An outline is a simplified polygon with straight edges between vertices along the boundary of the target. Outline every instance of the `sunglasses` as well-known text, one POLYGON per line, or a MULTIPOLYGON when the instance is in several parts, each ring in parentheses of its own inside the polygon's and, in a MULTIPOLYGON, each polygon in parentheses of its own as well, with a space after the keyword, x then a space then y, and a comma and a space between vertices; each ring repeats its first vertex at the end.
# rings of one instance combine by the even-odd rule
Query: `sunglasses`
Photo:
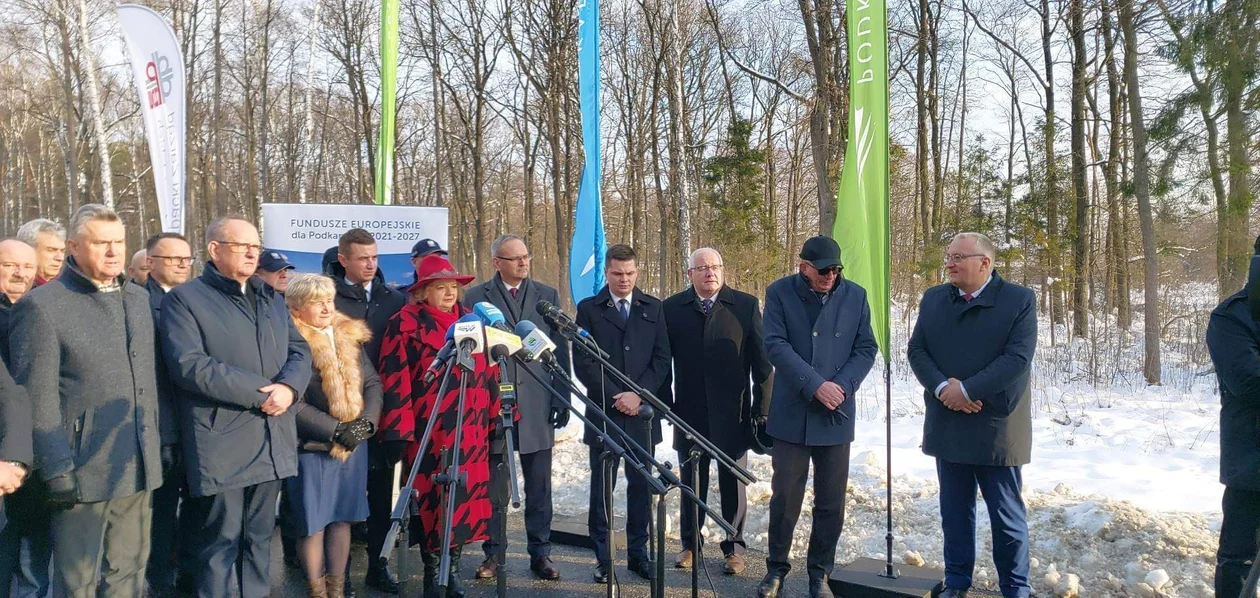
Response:
POLYGON ((821 269, 815 268, 819 275, 824 276, 828 276, 837 275, 841 270, 840 266, 831 266, 821 269))

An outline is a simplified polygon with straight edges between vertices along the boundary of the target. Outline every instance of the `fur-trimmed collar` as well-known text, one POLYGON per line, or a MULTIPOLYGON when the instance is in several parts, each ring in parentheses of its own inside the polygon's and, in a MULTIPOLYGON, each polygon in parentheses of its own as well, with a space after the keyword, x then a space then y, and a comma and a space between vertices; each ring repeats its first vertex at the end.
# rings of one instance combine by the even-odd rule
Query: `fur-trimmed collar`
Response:
MULTIPOLYGON (((321 388, 327 399, 329 414, 341 422, 349 422, 359 418, 363 410, 361 356, 362 346, 370 340, 371 333, 366 324, 338 312, 334 314, 331 325, 335 349, 325 333, 294 318, 294 322, 299 332, 311 347, 313 369, 320 375, 321 388)), ((343 461, 347 460, 352 452, 334 443, 330 453, 334 457, 343 461)))

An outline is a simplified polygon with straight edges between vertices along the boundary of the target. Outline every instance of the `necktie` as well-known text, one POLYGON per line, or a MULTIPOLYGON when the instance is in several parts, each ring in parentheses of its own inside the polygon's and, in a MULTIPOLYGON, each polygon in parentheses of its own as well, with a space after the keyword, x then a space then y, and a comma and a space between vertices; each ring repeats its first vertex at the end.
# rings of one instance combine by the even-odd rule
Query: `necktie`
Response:
POLYGON ((629 309, 628 302, 625 298, 618 301, 619 311, 623 319, 623 321, 627 321, 629 318, 629 309))
POLYGON ((701 299, 701 306, 703 313, 708 314, 711 310, 714 302, 710 299, 701 299))
POLYGON ((972 294, 967 293, 962 295, 962 299, 963 298, 965 302, 969 302, 974 298, 972 294))
POLYGON ((510 297, 514 299, 517 298, 518 293, 518 289, 516 288, 511 288, 513 289, 509 289, 510 297))

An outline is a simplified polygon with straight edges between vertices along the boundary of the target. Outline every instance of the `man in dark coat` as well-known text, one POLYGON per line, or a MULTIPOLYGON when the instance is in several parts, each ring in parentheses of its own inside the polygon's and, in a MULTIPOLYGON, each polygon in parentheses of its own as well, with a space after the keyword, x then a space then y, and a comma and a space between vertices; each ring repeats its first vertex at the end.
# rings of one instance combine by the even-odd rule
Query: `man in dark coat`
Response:
POLYGON ((281 480, 297 473, 297 438, 294 417, 289 407, 306 388, 311 374, 310 348, 299 334, 280 295, 260 281, 252 278, 262 249, 256 227, 241 218, 225 217, 213 221, 206 231, 210 261, 200 277, 170 291, 163 302, 161 317, 163 356, 179 397, 181 442, 189 489, 188 510, 197 530, 190 540, 197 588, 201 597, 268 596, 271 535, 275 528, 275 506, 281 480))
POLYGON ((20 298, 33 288, 37 259, 35 249, 21 240, 13 239, 0 240, 0 361, 8 364, 8 329, 9 311, 20 298))
MULTIPOLYGON (((51 591, 50 567, 52 558, 51 515, 46 507, 42 485, 36 477, 4 499, 13 515, 13 524, 0 531, 0 596, 48 596, 51 591)), ((33 287, 38 261, 34 247, 19 239, 0 240, 0 361, 7 366, 9 362, 8 332, 12 306, 33 287)), ((29 402, 25 407, 29 421, 29 402)))
MULTIPOLYGON (((628 245, 614 245, 608 249, 605 260, 606 286, 599 293, 580 302, 577 308, 576 324, 590 332, 599 346, 610 355, 609 362, 645 390, 666 396, 671 364, 668 335, 661 302, 636 287, 638 273, 636 253, 628 245)), ((584 352, 575 349, 573 360, 575 373, 593 400, 597 402, 614 423, 650 452, 661 437, 660 421, 653 419, 649 424, 638 417, 642 398, 625 388, 611 376, 602 371, 600 363, 584 352)), ((603 466, 605 448, 595 432, 587 428, 583 441, 590 446, 591 481, 588 526, 598 562, 594 577, 598 583, 607 583, 610 563, 605 562, 611 506, 604 504, 604 483, 615 484, 619 458, 613 462, 614 479, 605 481, 603 466)), ((653 574, 652 563, 647 551, 650 498, 648 484, 638 474, 628 474, 627 525, 629 569, 649 580, 653 574)))
MULTIPOLYGON (((367 230, 356 228, 348 231, 340 237, 336 250, 336 259, 328 265, 330 277, 334 280, 336 292, 334 300, 337 310, 349 317, 365 321, 373 335, 364 347, 373 367, 379 362, 380 348, 388 322, 407 302, 403 293, 386 285, 378 265, 378 252, 376 240, 367 230)), ((369 469, 367 488, 369 510, 367 542, 368 568, 365 580, 367 586, 388 593, 398 594, 399 585, 396 577, 390 569, 388 559, 379 558, 391 524, 393 503, 395 460, 391 458, 375 438, 368 441, 369 469)))
POLYGON ((1035 296, 1030 289, 1003 280, 993 269, 996 250, 988 238, 975 232, 958 234, 946 249, 945 264, 950 283, 928 288, 920 303, 920 312, 908 345, 909 364, 924 389, 926 409, 922 450, 937 459, 945 561, 945 598, 965 597, 970 587, 975 560, 975 501, 977 485, 987 504, 993 531, 994 558, 1002 594, 1008 597, 1030 596, 1028 537, 1025 506, 1021 497, 1021 466, 1031 461, 1031 393, 1029 377, 1037 339, 1035 296))
MULTIPOLYGON (((10 495, 20 488, 28 475, 33 461, 32 434, 32 421, 29 399, 23 389, 17 385, 4 365, 0 363, 0 497, 10 495)), ((3 501, 0 499, 0 532, 6 527, 7 522, 3 501)), ((0 571, 0 575, 9 575, 10 571, 0 571)))
POLYGON ((757 591, 762 598, 778 596, 790 566, 788 557, 804 497, 805 484, 811 460, 814 468, 814 501, 807 564, 810 596, 833 596, 826 583, 833 568, 837 543, 843 528, 850 449, 854 436, 855 394, 871 368, 878 345, 870 325, 870 312, 865 289, 841 276, 843 267, 838 244, 831 238, 820 236, 807 240, 802 249, 797 273, 777 280, 767 288, 764 327, 766 352, 775 369, 775 381, 766 430, 774 441, 767 572, 757 591))
MULTIPOLYGON (((178 406, 173 384, 167 371, 159 346, 157 359, 160 425, 163 471, 163 485, 153 492, 153 520, 150 532, 151 549, 147 572, 148 581, 152 590, 159 595, 173 594, 180 548, 187 548, 180 540, 181 536, 186 538, 188 517, 186 512, 181 526, 178 515, 181 496, 187 494, 179 442, 178 406)), ((168 291, 186 282, 190 278, 192 261, 190 244, 179 233, 160 233, 146 240, 146 258, 149 264, 148 277, 144 285, 149 295, 149 301, 155 329, 160 330, 161 304, 168 291)), ((191 572, 186 570, 183 575, 187 579, 191 572)), ((184 558, 190 556, 185 549, 184 558)))
POLYGON ((10 347, 14 378, 29 394, 34 422, 34 470, 48 490, 49 509, 58 510, 52 519, 55 596, 137 596, 143 592, 145 567, 149 551, 150 492, 162 484, 154 332, 146 291, 121 279, 126 263, 125 226, 114 211, 100 204, 86 204, 77 210, 71 220, 66 266, 58 277, 33 291, 13 307, 10 347))
MULTIPOLYGON (((508 377, 515 385, 519 419, 516 423, 515 443, 519 452, 525 502, 525 521, 532 571, 543 580, 559 580, 559 572, 550 559, 550 531, 552 519, 552 448, 554 444, 554 430, 568 425, 569 411, 547 389, 522 370, 522 366, 510 361, 508 377)), ((522 320, 532 321, 557 344, 554 355, 566 372, 571 370, 568 344, 563 336, 551 330, 536 310, 536 303, 542 299, 558 305, 559 295, 556 289, 530 278, 532 256, 522 237, 508 234, 499 237, 490 244, 496 273, 492 279, 467 290, 464 303, 470 307, 479 302, 490 302, 502 311, 507 325, 513 328, 522 320)), ((507 540, 499 537, 501 523, 497 516, 500 508, 508 503, 510 491, 504 455, 492 451, 490 463, 492 504, 497 508, 490 526, 491 540, 482 545, 487 558, 477 570, 477 577, 487 579, 496 576, 499 544, 507 540)), ((551 388, 568 397, 568 389, 561 380, 551 378, 539 362, 527 366, 543 380, 549 380, 551 388)))
POLYGON ((1232 597, 1241 595, 1245 579, 1260 546, 1260 457, 1260 254, 1251 258, 1247 287, 1223 301, 1211 314, 1206 336, 1208 349, 1217 373, 1221 396, 1220 445, 1220 480, 1225 486, 1222 503, 1222 518, 1215 575, 1215 595, 1232 597))
MULTIPOLYGON (((770 400, 773 369, 765 355, 760 307, 757 298, 724 285, 723 257, 714 249, 702 248, 692 254, 687 272, 692 287, 665 300, 663 304, 675 374, 674 413, 742 466, 746 466, 753 418, 761 418, 770 400)), ((746 489, 725 466, 719 466, 718 478, 723 518, 736 527, 736 534, 721 541, 725 574, 740 574, 745 569, 743 532, 747 512, 746 489)), ((706 454, 695 463, 688 457, 693 444, 685 435, 676 432, 673 444, 683 462, 681 474, 684 484, 693 479, 693 469, 698 467, 700 499, 707 501, 711 458, 706 454)), ((691 568, 697 541, 693 533, 697 508, 685 500, 681 507, 681 532, 683 551, 675 562, 678 568, 691 568)), ((699 528, 704 526, 704 511, 699 511, 699 528)))

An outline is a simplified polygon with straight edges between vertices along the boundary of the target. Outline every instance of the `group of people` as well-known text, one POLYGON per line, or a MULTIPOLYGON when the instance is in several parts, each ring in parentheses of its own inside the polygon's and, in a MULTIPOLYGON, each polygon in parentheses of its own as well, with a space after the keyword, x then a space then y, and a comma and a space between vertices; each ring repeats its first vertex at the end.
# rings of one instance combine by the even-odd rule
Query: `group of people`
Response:
MULTIPOLYGON (((550 555, 553 434, 569 424, 569 372, 626 435, 650 450, 660 441, 660 420, 639 417, 645 400, 609 373, 589 351, 574 349, 537 309, 540 300, 559 304, 558 290, 533 278, 527 240, 504 234, 490 245, 496 275, 479 284, 453 266, 438 243, 425 239, 413 248, 414 280, 401 288, 387 284, 379 268, 376 241, 367 230, 351 229, 327 253, 320 273, 297 273, 283 253, 263 248, 255 225, 239 217, 219 217, 206 230, 205 262, 195 279, 193 249, 181 234, 157 234, 127 263, 124 224, 112 210, 92 203, 78 209, 66 225, 34 219, 0 245, 0 521, 0 596, 137 596, 186 590, 205 597, 270 595, 271 538, 280 527, 287 559, 303 569, 311 597, 350 595, 351 536, 357 523, 366 528, 367 585, 383 592, 399 592, 384 547, 400 461, 404 471, 419 459, 410 536, 422 555, 426 595, 462 596, 461 547, 480 542, 484 555, 473 576, 487 579, 499 573, 500 511, 509 498, 505 459, 520 458, 530 570, 541 580, 560 579, 550 555), (555 343, 558 368, 512 361, 506 373, 484 355, 452 370, 445 386, 427 376, 453 325, 480 301, 498 306, 509 327, 529 320, 555 343), (508 455, 501 424, 500 375, 515 381, 516 455, 508 455), (437 475, 456 459, 466 477, 450 485, 455 509, 437 475), (445 528, 450 527, 450 578, 437 580, 445 528), (418 445, 431 423, 431 443, 418 445)), ((831 596, 828 583, 843 525, 856 396, 878 352, 865 289, 845 277, 839 244, 821 235, 803 243, 797 269, 768 286, 765 303, 726 284, 723 255, 706 247, 688 257, 687 288, 661 301, 638 287, 638 257, 629 245, 612 245, 603 264, 607 286, 577 305, 575 320, 635 386, 656 393, 679 417, 742 466, 749 450, 773 443, 767 572, 756 588, 759 597, 780 596, 812 463, 814 490, 806 564, 810 596, 831 596)), ((973 582, 977 489, 988 507, 1001 594, 1008 597, 1030 596, 1028 533, 1020 472, 1031 454, 1030 371, 1038 335, 1034 292, 997 275, 994 244, 978 233, 953 237, 942 262, 950 281, 925 291, 907 350, 911 369, 925 390, 924 452, 936 458, 945 566, 942 596, 965 598, 973 582)), ((1260 381, 1260 262, 1255 257, 1248 287, 1214 311, 1207 338, 1222 386, 1222 479, 1226 485, 1217 595, 1235 595, 1254 557, 1260 519, 1256 412, 1260 381)), ((718 467, 721 516, 736 529, 720 540, 724 572, 737 576, 745 570, 746 489, 729 470, 718 467)), ((604 502, 606 448, 589 429, 590 483, 589 531, 596 550, 595 581, 608 582, 609 508, 604 502)), ((648 483, 630 473, 627 503, 628 570, 650 579, 648 483)), ((679 568, 697 567, 704 513, 683 501, 679 568)), ((698 495, 706 501, 712 463, 680 432, 673 442, 683 459, 681 480, 699 479, 698 495)))

